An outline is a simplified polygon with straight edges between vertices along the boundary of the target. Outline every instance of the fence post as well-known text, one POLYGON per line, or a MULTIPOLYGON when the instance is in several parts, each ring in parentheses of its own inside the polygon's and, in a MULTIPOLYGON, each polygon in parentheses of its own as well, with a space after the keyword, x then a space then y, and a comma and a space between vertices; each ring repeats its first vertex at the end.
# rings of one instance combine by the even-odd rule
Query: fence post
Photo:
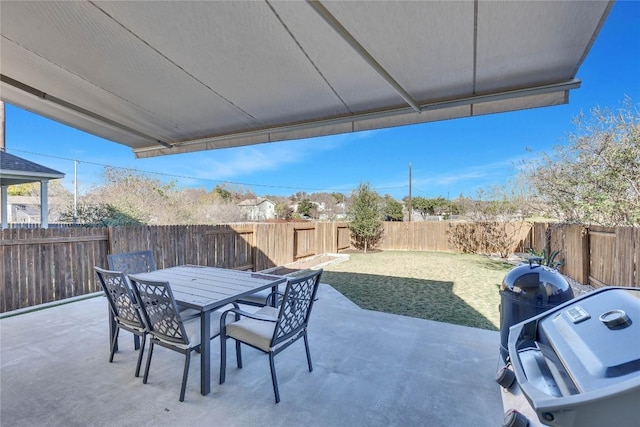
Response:
POLYGON ((580 230, 582 239, 581 243, 582 265, 582 278, 576 278, 580 283, 585 284, 589 283, 590 269, 590 248, 589 231, 588 226, 580 225, 580 230))

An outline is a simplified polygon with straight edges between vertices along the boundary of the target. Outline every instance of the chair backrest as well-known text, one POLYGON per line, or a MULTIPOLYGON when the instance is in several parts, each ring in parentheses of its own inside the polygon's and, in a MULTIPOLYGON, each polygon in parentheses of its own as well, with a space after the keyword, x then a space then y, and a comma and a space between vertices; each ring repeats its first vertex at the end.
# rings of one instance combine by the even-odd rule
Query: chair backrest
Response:
POLYGON ((272 339, 271 345, 274 346, 283 341, 288 339, 307 327, 309 320, 311 311, 317 292, 323 270, 321 269, 307 275, 289 279, 287 283, 284 295, 280 307, 278 319, 272 339))
POLYGON ((152 334, 163 341, 183 345, 187 345, 189 340, 179 313, 178 307, 168 282, 154 281, 139 279, 134 276, 128 276, 136 297, 145 316, 152 334))
POLYGON ((152 250, 144 250, 146 251, 141 251, 125 253, 113 254, 108 255, 108 259, 109 269, 115 271, 121 271, 126 275, 131 274, 142 273, 156 270, 156 266, 152 250))
POLYGON ((98 267, 94 267, 98 279, 106 295, 113 314, 116 319, 121 322, 140 329, 145 329, 145 323, 142 315, 135 302, 136 300, 129 285, 128 281, 122 272, 116 271, 105 270, 98 267))

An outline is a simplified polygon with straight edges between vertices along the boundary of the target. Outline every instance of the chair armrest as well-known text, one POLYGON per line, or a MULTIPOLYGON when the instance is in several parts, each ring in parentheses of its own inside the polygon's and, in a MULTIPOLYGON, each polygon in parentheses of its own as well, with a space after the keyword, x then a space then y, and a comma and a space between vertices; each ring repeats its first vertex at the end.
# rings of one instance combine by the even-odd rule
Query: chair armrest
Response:
POLYGON ((278 306, 277 301, 278 303, 280 299, 276 299, 279 294, 282 298, 284 296, 284 292, 282 292, 278 290, 277 290, 272 292, 265 298, 266 305, 270 305, 271 304, 271 306, 276 307, 278 306), (271 299, 271 303, 270 302, 271 299))
POLYGON ((221 333, 225 333, 227 322, 226 324, 227 315, 231 313, 235 313, 235 321, 240 320, 240 317, 243 316, 262 321, 277 322, 278 319, 262 315, 251 313, 244 311, 237 307, 234 307, 223 312, 220 318, 220 329, 221 333))
POLYGON ((248 317, 257 320, 273 322, 277 322, 277 318, 256 313, 250 313, 238 308, 234 308, 225 311, 222 315, 221 320, 225 318, 227 314, 231 313, 235 313, 237 320, 239 316, 248 317))

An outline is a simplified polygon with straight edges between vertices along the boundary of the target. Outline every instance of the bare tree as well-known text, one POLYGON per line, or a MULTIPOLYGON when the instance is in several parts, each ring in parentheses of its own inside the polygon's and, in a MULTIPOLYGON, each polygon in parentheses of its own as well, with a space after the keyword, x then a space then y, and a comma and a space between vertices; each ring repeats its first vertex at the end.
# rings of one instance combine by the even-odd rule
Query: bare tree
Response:
POLYGON ((580 114, 574 121, 577 131, 569 135, 568 144, 555 146, 553 154, 544 153, 524 171, 529 181, 534 185, 537 192, 558 217, 568 222, 597 223, 604 225, 640 225, 640 117, 638 105, 634 106, 628 98, 619 110, 593 108, 590 117, 580 114))

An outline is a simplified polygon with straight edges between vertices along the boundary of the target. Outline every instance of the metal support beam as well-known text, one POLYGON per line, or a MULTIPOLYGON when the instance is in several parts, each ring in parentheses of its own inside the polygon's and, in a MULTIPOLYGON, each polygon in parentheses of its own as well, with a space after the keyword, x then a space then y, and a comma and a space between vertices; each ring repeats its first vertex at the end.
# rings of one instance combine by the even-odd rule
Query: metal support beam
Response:
MULTIPOLYGON (((310 129, 321 126, 337 125, 347 123, 353 123, 364 120, 377 119, 412 113, 417 113, 411 107, 400 107, 393 109, 361 113, 319 120, 298 123, 289 125, 272 127, 251 131, 220 135, 178 142, 172 145, 178 147, 210 143, 241 138, 268 136, 273 133, 277 133, 310 129)), ((564 82, 520 89, 451 99, 424 103, 419 105, 420 112, 477 104, 556 92, 561 92, 579 88, 582 80, 575 79, 564 82)), ((133 150, 136 153, 140 153, 159 150, 157 147, 147 147, 133 150)))
POLYGON ((436 110, 438 109, 477 104, 487 102, 492 102, 548 93, 566 91, 579 88, 581 84, 581 79, 574 79, 564 82, 520 89, 465 97, 449 100, 440 101, 422 104, 420 107, 422 111, 436 110))
POLYGON ((143 138, 171 149, 171 144, 143 133, 137 130, 100 115, 47 93, 2 74, 0 74, 0 82, 8 85, 16 89, 29 94, 44 101, 46 101, 55 106, 99 124, 105 126, 143 138))
POLYGON ((313 0, 307 0, 307 2, 333 29, 341 38, 351 46, 358 55, 364 59, 367 64, 373 68, 405 101, 409 105, 417 112, 421 112, 417 103, 412 97, 386 70, 349 32, 319 1, 313 0))

